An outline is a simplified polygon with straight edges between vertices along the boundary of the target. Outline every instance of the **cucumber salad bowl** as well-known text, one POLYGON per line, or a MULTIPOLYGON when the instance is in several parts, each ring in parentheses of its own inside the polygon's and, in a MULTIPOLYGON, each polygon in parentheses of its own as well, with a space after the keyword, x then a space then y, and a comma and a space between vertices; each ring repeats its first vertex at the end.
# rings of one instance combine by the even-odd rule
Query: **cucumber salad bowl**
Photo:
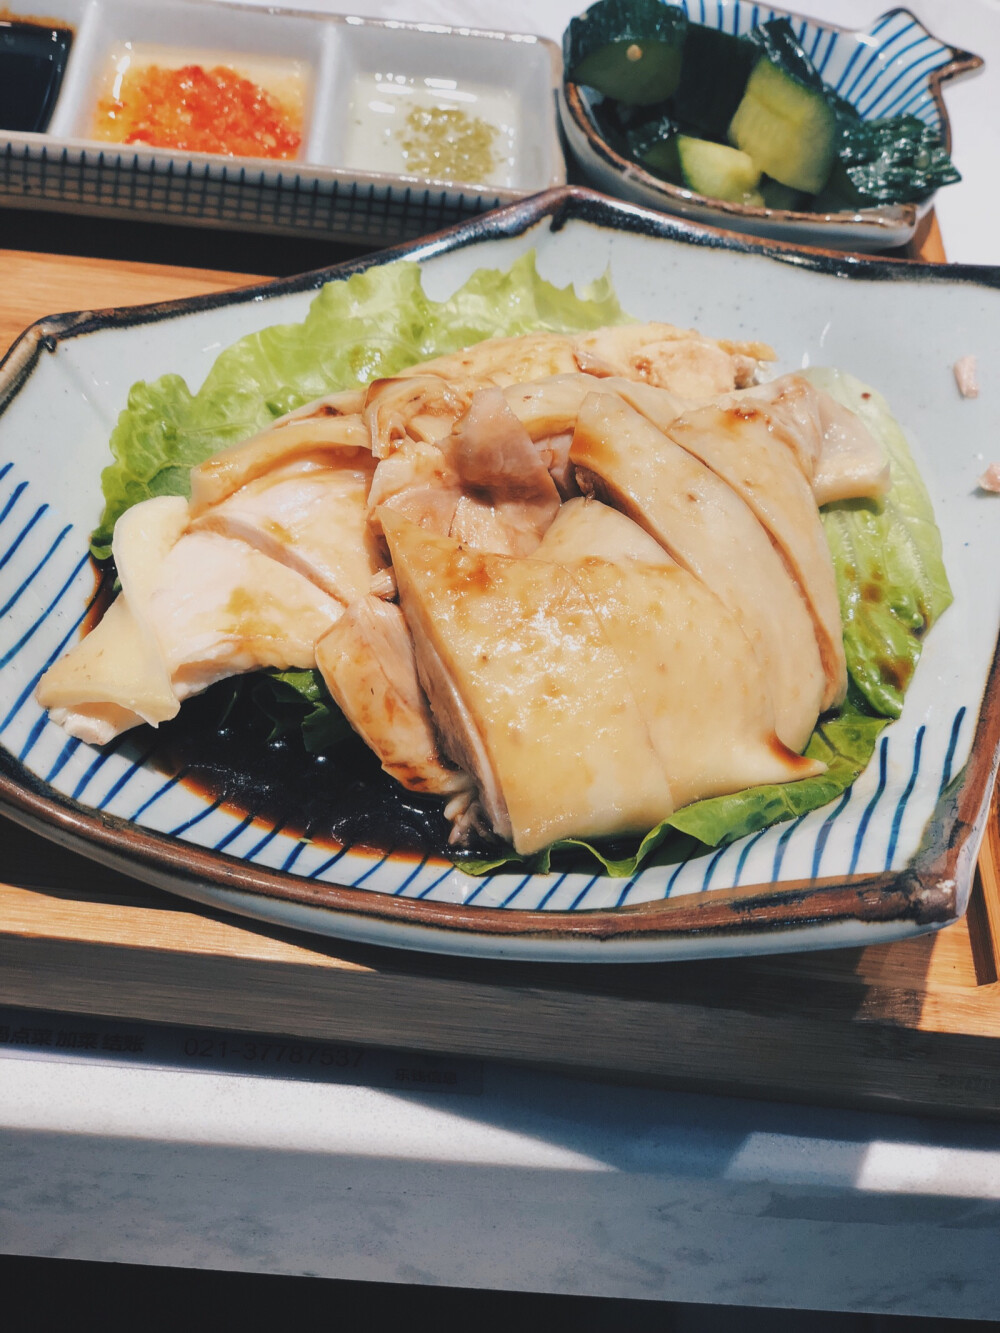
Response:
POLYGON ((961 178, 950 162, 951 132, 941 89, 945 82, 982 68, 982 58, 936 39, 908 9, 890 9, 864 30, 851 31, 801 15, 738 0, 599 0, 570 23, 563 38, 565 75, 559 98, 560 116, 570 152, 586 181, 605 193, 693 221, 828 249, 870 252, 906 245, 931 207, 936 189, 961 178))

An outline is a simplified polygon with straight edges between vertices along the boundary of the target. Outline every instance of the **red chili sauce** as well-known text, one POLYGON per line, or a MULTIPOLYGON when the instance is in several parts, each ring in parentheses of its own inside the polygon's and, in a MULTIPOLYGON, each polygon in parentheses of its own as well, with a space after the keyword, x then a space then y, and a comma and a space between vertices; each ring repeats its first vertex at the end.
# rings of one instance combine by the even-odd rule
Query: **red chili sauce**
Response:
POLYGON ((98 131, 101 137, 127 144, 144 144, 184 152, 202 152, 238 156, 290 159, 298 154, 302 140, 301 114, 294 108, 284 105, 277 97, 228 66, 220 65, 207 69, 197 63, 170 69, 154 64, 127 70, 116 87, 116 95, 103 98, 98 105, 98 131))

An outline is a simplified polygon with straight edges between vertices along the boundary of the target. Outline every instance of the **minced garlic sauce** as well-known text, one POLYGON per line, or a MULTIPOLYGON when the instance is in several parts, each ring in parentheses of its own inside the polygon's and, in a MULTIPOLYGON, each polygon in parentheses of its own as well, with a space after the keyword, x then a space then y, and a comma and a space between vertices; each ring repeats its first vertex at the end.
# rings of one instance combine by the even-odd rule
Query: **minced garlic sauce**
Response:
POLYGON ((504 89, 446 79, 419 78, 389 73, 358 73, 353 80, 344 149, 344 167, 383 173, 408 174, 477 185, 513 186, 519 131, 517 101, 504 89))

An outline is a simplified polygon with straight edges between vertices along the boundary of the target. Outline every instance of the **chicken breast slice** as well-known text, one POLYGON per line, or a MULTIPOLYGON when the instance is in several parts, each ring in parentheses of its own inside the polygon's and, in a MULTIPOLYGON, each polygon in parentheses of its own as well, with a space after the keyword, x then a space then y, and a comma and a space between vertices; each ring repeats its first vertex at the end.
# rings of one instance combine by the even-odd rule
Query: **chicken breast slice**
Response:
POLYGON ((133 506, 116 521, 112 547, 122 589, 97 626, 44 674, 36 689, 36 699, 69 734, 93 744, 104 744, 122 732, 145 722, 155 726, 175 716, 180 707, 154 626, 148 614, 148 598, 158 579, 165 559, 187 526, 188 504, 181 496, 157 497, 133 506))
POLYGON ((814 626, 807 603, 759 521, 744 501, 708 467, 672 441, 617 395, 594 393, 583 404, 570 453, 586 484, 649 532, 679 564, 700 579, 735 616, 759 660, 770 689, 778 737, 792 750, 801 752, 814 730, 826 684, 814 626))
POLYGON ((591 498, 568 501, 541 543, 537 557, 554 559, 570 570, 589 598, 626 673, 669 782, 675 806, 759 784, 793 781, 825 771, 823 764, 804 759, 783 745, 776 735, 771 694, 760 663, 736 619, 698 579, 680 568, 650 535, 625 515, 591 498))
POLYGON ((826 709, 842 702, 846 694, 847 672, 839 601, 831 558, 813 492, 789 450, 775 438, 768 415, 762 408, 748 404, 737 407, 706 406, 680 416, 668 425, 668 437, 706 465, 739 494, 772 538, 810 608, 826 681, 821 708, 826 709))
POLYGON ((509 408, 500 389, 488 388, 474 393, 468 412, 458 421, 453 432, 437 446, 408 440, 377 466, 369 496, 369 508, 376 526, 384 507, 403 514, 427 530, 455 537, 475 549, 505 554, 526 554, 535 548, 561 504, 558 490, 531 439, 509 408))
POLYGON ((790 751, 777 737, 770 689, 761 664, 736 619, 698 579, 680 568, 647 531, 621 513, 591 498, 567 502, 539 547, 536 557, 556 560, 573 573, 594 608, 627 675, 667 777, 675 806, 763 783, 781 783, 815 775, 825 767, 790 751))
MULTIPOLYGON (((561 496, 565 499, 580 495, 569 454, 573 435, 580 409, 587 396, 597 388, 594 376, 580 372, 575 374, 556 376, 541 381, 507 386, 503 391, 508 406, 524 427, 533 441, 561 496)), ((648 392, 660 395, 660 407, 664 415, 680 415, 690 403, 665 390, 648 387, 648 392)), ((601 380, 600 391, 614 392, 620 384, 630 383, 615 375, 601 380)))
POLYGON ((211 531, 180 532, 188 510, 180 497, 161 497, 133 507, 117 523, 112 547, 123 591, 96 628, 44 675, 36 690, 38 700, 69 733, 101 744, 142 721, 156 725, 175 716, 182 700, 227 676, 266 667, 314 667, 316 641, 339 619, 344 607, 305 577, 243 542, 211 531))
POLYGON ((670 566, 676 563, 659 542, 637 523, 622 513, 591 496, 573 498, 563 504, 536 551, 536 557, 570 565, 596 557, 607 561, 628 562, 640 561, 650 565, 670 566))
POLYGON ((157 659, 162 679, 171 690, 170 677, 158 630, 150 610, 150 599, 161 578, 165 561, 186 530, 189 520, 189 509, 184 497, 161 496, 136 504, 120 516, 115 525, 112 542, 112 553, 122 593, 137 629, 143 634, 150 651, 150 661, 157 659))
POLYGON ((155 726, 176 716, 180 706, 159 652, 133 618, 124 596, 119 594, 95 628, 44 673, 36 688, 36 700, 68 734, 92 744, 103 745, 124 731, 145 722, 155 726))
POLYGON ((435 374, 411 374, 406 376, 377 380, 368 387, 362 417, 369 431, 372 453, 378 459, 387 458, 406 438, 434 442, 450 434, 455 423, 468 409, 474 392, 484 384, 480 380, 449 380, 435 374))
POLYGON ((368 498, 368 521, 373 532, 381 534, 381 514, 384 508, 391 508, 428 530, 445 534, 450 532, 462 489, 455 470, 442 450, 430 443, 407 440, 390 455, 379 462, 374 472, 368 498))
POLYGON ((670 791, 624 672, 584 594, 562 566, 533 558, 514 558, 467 550, 451 538, 429 534, 389 511, 382 518, 399 584, 402 608, 412 632, 422 679, 447 751, 467 758, 463 765, 474 774, 497 833, 511 839, 519 853, 530 854, 565 836, 599 836, 646 832, 672 810, 670 791), (507 819, 496 819, 489 789, 499 789, 507 819), (467 732, 455 735, 456 717, 450 703, 457 695, 467 732))
MULTIPOLYGON (((601 383, 595 383, 595 375, 579 372, 551 377, 544 380, 507 386, 503 390, 506 403, 536 444, 552 436, 574 431, 581 406, 586 397, 593 392, 619 392, 622 387, 635 382, 620 376, 601 377, 601 383)), ((648 386, 649 392, 657 394, 661 412, 665 417, 674 416, 697 404, 667 390, 648 386)))
POLYGON ((721 342, 708 338, 694 330, 684 330, 662 322, 602 328, 576 336, 574 350, 579 368, 590 375, 605 376, 615 375, 648 383, 697 401, 707 401, 718 395, 753 382, 760 360, 775 360, 773 349, 762 343, 721 342))
POLYGON ((401 377, 436 375, 448 380, 474 380, 502 386, 578 371, 572 338, 568 335, 549 333, 535 333, 505 338, 486 339, 458 352, 420 363, 400 372, 401 377))
POLYGON ((203 690, 222 677, 267 667, 282 669, 315 667, 315 644, 342 614, 343 606, 299 573, 275 561, 241 541, 212 532, 194 531, 182 536, 163 562, 157 584, 150 594, 147 613, 155 629, 175 693, 181 699, 203 690))
POLYGON ((889 464, 882 447, 859 417, 802 376, 787 375, 765 384, 737 392, 722 402, 720 407, 750 402, 765 406, 776 435, 791 448, 811 485, 817 505, 850 498, 876 498, 886 493, 891 483, 889 464))
POLYGON ((560 503, 558 490, 528 433, 508 406, 501 389, 491 388, 475 392, 468 410, 441 446, 453 467, 465 494, 490 505, 509 537, 508 550, 509 554, 530 554, 557 513, 560 503))
POLYGON ((316 645, 316 661, 328 688, 350 725, 376 754, 384 770, 409 790, 451 795, 472 788, 472 777, 447 763, 441 753, 428 702, 419 683, 413 643, 400 607, 371 596, 356 600, 316 645))
POLYGON ((891 472, 889 462, 882 447, 858 415, 821 390, 816 390, 822 433, 822 445, 812 485, 817 505, 853 498, 875 498, 885 495, 891 487, 891 472))
POLYGON ((826 766, 792 751, 777 738, 771 696, 758 660, 736 619, 698 579, 677 565, 648 565, 638 560, 627 564, 589 559, 569 568, 592 605, 625 672, 669 784, 674 807, 764 784, 781 784, 822 773, 826 766))
POLYGON ((310 401, 275 419, 272 428, 278 428, 298 421, 327 417, 355 416, 361 414, 367 393, 365 388, 352 388, 335 392, 310 401))
POLYGON ((369 433, 360 415, 292 415, 248 440, 225 450, 191 469, 191 514, 196 516, 277 467, 313 456, 321 461, 331 454, 339 461, 362 467, 371 454, 369 433))
POLYGON ((358 466, 328 467, 311 460, 287 464, 248 484, 195 519, 191 530, 211 531, 242 540, 273 559, 302 574, 345 605, 366 594, 375 575, 387 564, 367 520, 367 500, 375 460, 357 455, 358 466))

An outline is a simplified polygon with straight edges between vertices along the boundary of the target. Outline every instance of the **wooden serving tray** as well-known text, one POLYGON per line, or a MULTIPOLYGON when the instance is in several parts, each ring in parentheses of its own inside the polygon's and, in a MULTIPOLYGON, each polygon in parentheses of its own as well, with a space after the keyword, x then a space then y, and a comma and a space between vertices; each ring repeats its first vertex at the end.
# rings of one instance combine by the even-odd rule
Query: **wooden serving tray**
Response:
POLYGON ((968 918, 938 933, 893 945, 745 959, 647 965, 574 965, 505 963, 408 953, 306 937, 200 908, 111 872, 0 819, 0 1002, 20 1007, 517 1061, 606 1078, 720 1092, 1000 1119, 1000 826, 994 809, 968 918))
MULTIPOLYGON (((114 873, 0 819, 0 1003, 21 1007, 518 1061, 602 1077, 718 1092, 1000 1119, 1000 824, 993 808, 968 918, 944 931, 894 945, 749 959, 625 966, 546 965, 443 958, 321 940, 201 909, 114 873)), ((238 286, 255 279, 238 275, 0 251, 0 347, 32 320, 51 311, 150 301, 238 286)))

